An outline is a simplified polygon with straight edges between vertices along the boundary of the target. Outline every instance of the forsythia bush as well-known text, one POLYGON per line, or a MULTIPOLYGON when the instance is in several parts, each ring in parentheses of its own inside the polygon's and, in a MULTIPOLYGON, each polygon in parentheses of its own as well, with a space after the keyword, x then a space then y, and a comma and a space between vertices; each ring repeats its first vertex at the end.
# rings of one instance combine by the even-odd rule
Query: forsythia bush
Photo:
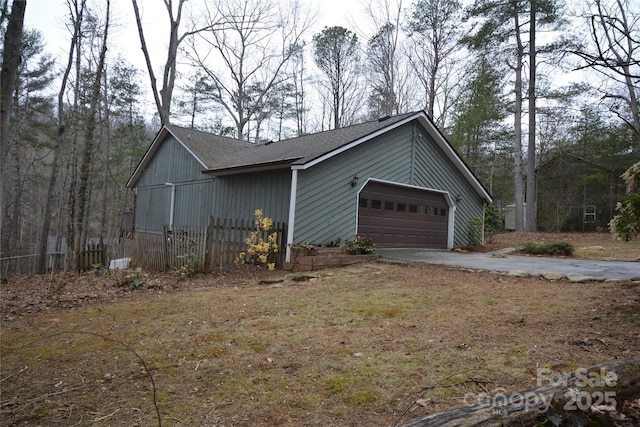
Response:
POLYGON ((236 261, 237 264, 245 262, 247 255, 251 255, 255 263, 266 265, 270 271, 275 269, 275 264, 273 261, 273 254, 278 253, 278 243, 277 245, 278 233, 274 231, 272 233, 273 221, 270 217, 264 217, 261 209, 257 209, 254 213, 255 219, 255 229, 245 241, 247 248, 246 252, 241 252, 236 261), (262 237, 266 234, 266 240, 262 237))

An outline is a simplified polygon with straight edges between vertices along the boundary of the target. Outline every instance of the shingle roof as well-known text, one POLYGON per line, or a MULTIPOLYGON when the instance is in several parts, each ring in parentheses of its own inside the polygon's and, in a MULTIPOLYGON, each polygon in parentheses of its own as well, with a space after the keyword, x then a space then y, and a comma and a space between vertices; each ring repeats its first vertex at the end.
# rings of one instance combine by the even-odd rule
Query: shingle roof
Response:
POLYGON ((331 130, 265 144, 256 145, 252 144, 245 150, 237 151, 216 164, 211 163, 207 169, 211 172, 222 169, 247 168, 245 167, 280 163, 294 165, 305 164, 321 156, 382 129, 390 126, 417 113, 409 113, 389 118, 371 121, 338 129, 331 130))
POLYGON ((224 159, 236 153, 251 149, 255 145, 237 139, 221 136, 172 125, 167 125, 168 130, 184 145, 189 149, 204 166, 206 168, 224 167, 224 159))
POLYGON ((133 188, 157 150, 169 134, 174 135, 180 144, 192 154, 203 167, 203 172, 215 175, 225 175, 281 168, 304 169, 352 147, 395 127, 416 119, 423 125, 461 173, 466 177, 480 195, 490 201, 490 195, 457 154, 424 111, 418 111, 341 128, 265 144, 253 144, 235 139, 198 131, 173 125, 166 125, 160 130, 128 182, 127 187, 133 188))

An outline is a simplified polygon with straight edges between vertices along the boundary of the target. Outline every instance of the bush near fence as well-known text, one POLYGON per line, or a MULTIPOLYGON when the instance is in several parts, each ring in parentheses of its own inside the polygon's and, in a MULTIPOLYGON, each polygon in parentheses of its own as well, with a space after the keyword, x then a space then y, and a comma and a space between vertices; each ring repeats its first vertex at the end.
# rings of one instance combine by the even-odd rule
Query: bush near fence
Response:
MULTIPOLYGON (((125 245, 125 253, 132 258, 132 265, 151 271, 165 271, 178 269, 187 263, 186 255, 197 255, 199 269, 207 272, 232 267, 239 254, 246 250, 246 239, 255 228, 255 220, 241 219, 217 218, 210 217, 208 225, 204 226, 174 225, 164 225, 162 234, 135 232, 133 238, 128 240, 125 245)), ((279 248, 286 248, 286 227, 284 223, 275 223, 271 232, 276 231, 279 237, 279 248)), ((285 251, 282 250, 276 254, 276 263, 280 265, 284 262, 285 251)))

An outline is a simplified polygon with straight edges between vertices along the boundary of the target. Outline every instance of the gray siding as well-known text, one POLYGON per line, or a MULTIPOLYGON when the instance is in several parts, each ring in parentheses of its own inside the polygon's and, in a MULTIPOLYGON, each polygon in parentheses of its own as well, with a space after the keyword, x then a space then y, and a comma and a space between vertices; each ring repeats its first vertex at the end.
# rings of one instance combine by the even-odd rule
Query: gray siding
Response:
POLYGON ((316 244, 324 244, 339 237, 343 239, 352 239, 356 233, 357 193, 369 177, 404 183, 409 183, 411 172, 411 126, 403 126, 318 164, 304 171, 299 171, 298 194, 296 201, 296 209, 294 243, 306 242, 316 244), (355 173, 359 177, 358 184, 352 188, 350 183, 355 173))
POLYGON ((206 204, 200 195, 204 187, 211 184, 212 179, 201 173, 202 166, 174 137, 169 136, 159 147, 152 160, 146 167, 137 183, 136 196, 135 229, 139 231, 158 233, 162 231, 162 226, 169 223, 170 215, 172 187, 164 184, 171 183, 176 185, 176 192, 174 216, 174 224, 188 223, 200 223, 203 217, 206 225, 207 212, 206 204), (184 201, 189 201, 194 204, 190 205, 184 201))
POLYGON ((318 164, 306 170, 299 171, 298 192, 296 207, 294 243, 306 242, 316 244, 324 244, 339 237, 343 239, 352 239, 356 234, 357 191, 365 185, 367 178, 372 178, 450 192, 452 198, 461 193, 463 201, 457 206, 454 228, 454 245, 466 245, 469 217, 482 215, 482 201, 464 177, 442 151, 429 137, 427 132, 418 124, 410 123, 318 164), (357 186, 351 187, 350 183, 355 173, 359 178, 357 186))
POLYGON ((274 171, 216 178, 216 186, 210 188, 205 197, 212 201, 211 214, 218 217, 247 219, 252 220, 256 209, 262 209, 264 215, 269 217, 278 222, 286 222, 288 218, 291 180, 291 171, 287 169, 274 171))
POLYGON ((255 209, 262 209, 265 216, 270 216, 274 221, 287 222, 288 216, 291 170, 284 170, 217 178, 203 174, 201 164, 180 144, 173 137, 169 137, 161 145, 137 184, 135 229, 139 231, 158 233, 162 231, 162 226, 169 223, 171 206, 171 196, 172 186, 164 185, 171 182, 175 187, 174 225, 206 225, 210 215, 217 217, 252 220, 255 209))
POLYGON ((454 200, 458 194, 462 196, 462 201, 456 207, 454 229, 454 245, 458 246, 468 244, 468 231, 469 219, 474 216, 483 217, 483 201, 462 174, 429 136, 421 126, 415 125, 416 136, 415 140, 414 177, 412 184, 419 186, 448 191, 454 200))
POLYGON ((162 185, 167 182, 180 183, 209 179, 206 175, 202 174, 203 167, 173 136, 169 136, 159 147, 152 160, 147 166, 136 185, 138 188, 142 188, 157 185, 162 185))

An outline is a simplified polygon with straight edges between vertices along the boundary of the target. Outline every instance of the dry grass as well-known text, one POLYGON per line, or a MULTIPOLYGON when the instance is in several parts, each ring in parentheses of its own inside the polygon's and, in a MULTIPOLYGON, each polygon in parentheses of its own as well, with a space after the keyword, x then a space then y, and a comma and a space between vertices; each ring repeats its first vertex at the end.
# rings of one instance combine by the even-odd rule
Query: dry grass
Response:
POLYGON ((411 406, 403 421, 463 404, 465 395, 500 388, 516 391, 535 386, 536 367, 548 367, 560 373, 640 353, 640 284, 629 282, 573 284, 566 281, 548 282, 533 278, 510 278, 496 274, 425 265, 393 266, 374 263, 356 267, 324 271, 309 282, 287 281, 273 285, 262 285, 254 278, 204 276, 190 282, 188 289, 166 291, 167 287, 117 298, 111 303, 95 303, 23 316, 2 323, 2 418, 5 425, 158 425, 152 385, 142 363, 131 350, 141 357, 155 382, 157 404, 163 425, 342 426, 391 425, 411 406), (411 404, 420 397, 423 406, 411 404), (423 395, 425 388, 438 384, 423 395))
POLYGON ((626 242, 622 240, 615 238, 612 234, 604 232, 596 233, 538 233, 512 232, 499 234, 493 237, 486 249, 490 249, 499 248, 507 246, 520 246, 527 242, 543 243, 562 242, 567 242, 572 244, 576 250, 573 257, 579 258, 605 260, 640 261, 640 240, 635 240, 626 242))

